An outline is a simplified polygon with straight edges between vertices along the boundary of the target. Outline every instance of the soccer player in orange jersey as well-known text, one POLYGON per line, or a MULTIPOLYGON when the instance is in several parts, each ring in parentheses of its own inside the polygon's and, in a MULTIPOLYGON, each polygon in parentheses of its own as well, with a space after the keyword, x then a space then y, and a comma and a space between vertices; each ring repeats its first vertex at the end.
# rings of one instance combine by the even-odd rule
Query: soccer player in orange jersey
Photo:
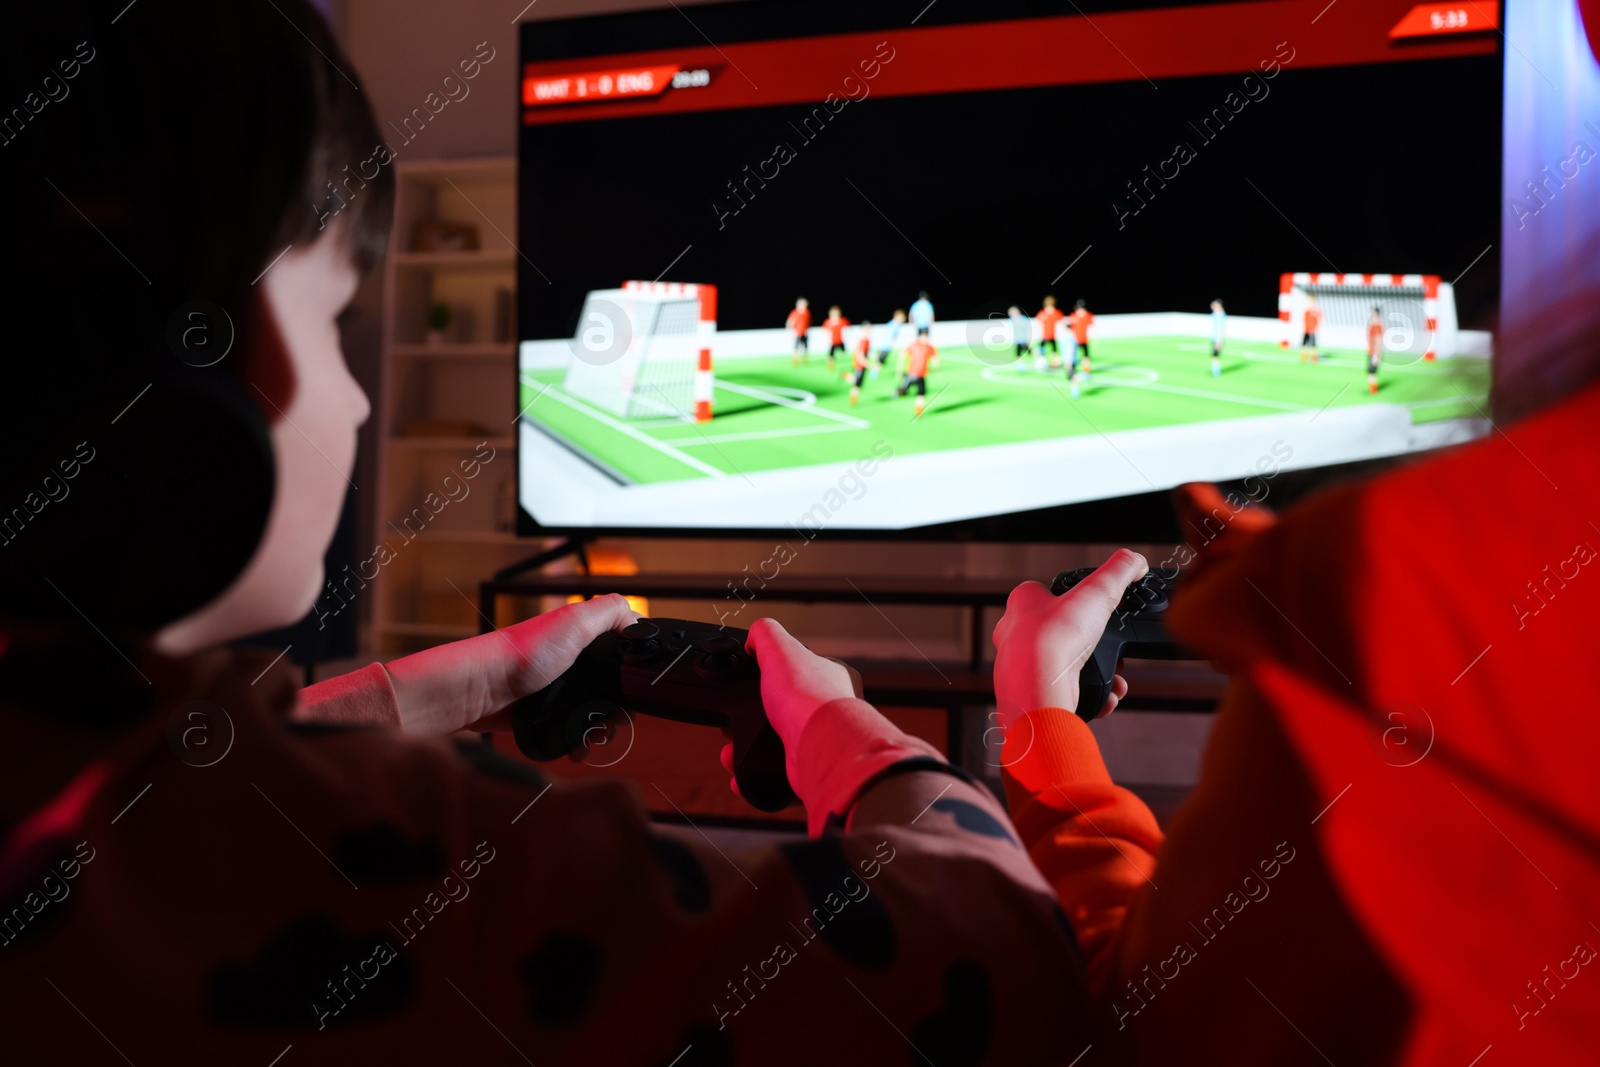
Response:
POLYGON ((830 346, 827 357, 828 365, 831 372, 835 366, 835 355, 844 354, 847 350, 843 340, 843 331, 851 325, 850 321, 843 317, 839 306, 835 305, 829 308, 829 315, 821 325, 829 332, 830 346))
POLYGON ((871 363, 871 337, 872 325, 870 321, 863 321, 853 358, 853 371, 844 375, 844 379, 851 382, 850 401, 852 406, 857 405, 863 383, 871 363))
POLYGON ((919 418, 924 411, 927 388, 927 375, 930 365, 937 358, 937 352, 926 337, 918 336, 909 347, 906 354, 906 372, 896 396, 902 396, 915 389, 917 393, 914 418, 919 418))
POLYGON ((1041 359, 1047 349, 1051 352, 1050 367, 1054 369, 1061 366, 1059 343, 1057 339, 1057 328, 1068 317, 1058 309, 1056 298, 1052 295, 1048 295, 1044 298, 1043 307, 1036 317, 1041 329, 1041 338, 1039 352, 1041 359))
POLYGON ((1322 320, 1322 315, 1314 294, 1308 294, 1308 302, 1304 312, 1301 362, 1305 362, 1308 357, 1313 363, 1318 361, 1317 342, 1317 332, 1322 320))
POLYGON ((808 300, 803 297, 796 299, 795 306, 786 319, 786 327, 795 334, 794 349, 791 360, 792 365, 799 363, 803 359, 809 362, 809 352, 807 336, 811 323, 811 314, 808 300))
POLYGON ((1083 375, 1087 376, 1091 373, 1089 344, 1089 330, 1094 318, 1093 314, 1087 310, 1084 299, 1078 299, 1075 305, 1075 309, 1067 319, 1074 336, 1083 375))
POLYGON ((1372 310, 1367 328, 1368 369, 1369 393, 1374 394, 1378 393, 1377 371, 1382 357, 1384 340, 1384 328, 1380 306, 1374 306, 1372 310))

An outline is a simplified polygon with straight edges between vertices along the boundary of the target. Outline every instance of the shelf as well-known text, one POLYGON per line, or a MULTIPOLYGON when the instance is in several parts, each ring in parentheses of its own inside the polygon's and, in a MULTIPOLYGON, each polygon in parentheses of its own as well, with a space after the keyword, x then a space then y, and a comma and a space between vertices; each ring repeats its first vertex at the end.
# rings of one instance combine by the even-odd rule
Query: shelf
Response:
POLYGON ((496 450, 514 448, 516 439, 510 436, 500 437, 475 437, 392 437, 387 440, 391 447, 399 449, 428 450, 451 450, 474 449, 486 442, 496 450))
POLYGON ((390 353, 397 358, 458 359, 500 359, 514 356, 518 347, 515 343, 441 343, 437 344, 394 344, 390 353))
POLYGON ((513 178, 515 174, 515 160, 507 157, 449 158, 435 160, 409 160, 396 163, 399 177, 421 179, 464 178, 476 176, 513 178))
POLYGON ((455 592, 474 598, 477 586, 497 568, 539 549, 539 544, 495 528, 495 519, 514 479, 515 336, 495 331, 505 309, 503 292, 515 295, 520 255, 510 241, 516 234, 516 160, 506 157, 398 162, 393 229, 384 268, 383 371, 373 410, 377 423, 377 499, 367 505, 382 537, 403 537, 411 546, 384 581, 374 585, 361 638, 381 657, 477 635, 476 620, 455 592), (419 251, 411 245, 418 222, 429 218, 468 224, 477 230, 482 247, 472 251, 419 251), (426 522, 415 507, 429 490, 442 497, 455 482, 448 475, 476 469, 469 459, 486 442, 499 454, 490 467, 486 448, 478 459, 487 469, 469 501, 464 496, 426 522), (425 307, 437 301, 455 309, 454 323, 439 343, 427 343, 425 307))
POLYGON ((382 633, 406 636, 437 637, 453 640, 477 636, 480 632, 476 627, 455 625, 407 622, 380 622, 376 628, 382 633))
POLYGON ((429 527, 419 535, 418 540, 425 543, 444 543, 502 545, 508 546, 521 545, 537 549, 537 541, 521 538, 511 532, 491 531, 437 531, 429 527))
POLYGON ((491 250, 436 252, 405 252, 394 254, 393 261, 396 267, 426 269, 478 269, 509 268, 515 263, 517 254, 514 249, 489 249, 491 250))

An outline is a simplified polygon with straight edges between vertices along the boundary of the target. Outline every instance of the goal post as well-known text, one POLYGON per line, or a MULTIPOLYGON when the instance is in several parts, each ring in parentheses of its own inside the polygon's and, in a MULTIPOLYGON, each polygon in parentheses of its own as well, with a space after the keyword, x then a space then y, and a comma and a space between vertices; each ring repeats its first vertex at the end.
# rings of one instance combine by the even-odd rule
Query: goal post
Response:
POLYGON ((1299 272, 1280 275, 1279 318, 1283 331, 1279 345, 1285 348, 1302 342, 1306 309, 1314 296, 1323 318, 1316 337, 1321 347, 1366 349, 1366 331, 1372 309, 1379 308, 1384 327, 1385 357, 1393 361, 1431 360, 1456 355, 1458 326, 1452 285, 1436 275, 1410 274, 1350 274, 1299 272))
POLYGON ((698 422, 711 420, 714 383, 711 350, 716 324, 717 287, 701 284, 629 281, 617 289, 590 291, 586 297, 563 383, 566 392, 610 413, 629 419, 672 418, 698 422))

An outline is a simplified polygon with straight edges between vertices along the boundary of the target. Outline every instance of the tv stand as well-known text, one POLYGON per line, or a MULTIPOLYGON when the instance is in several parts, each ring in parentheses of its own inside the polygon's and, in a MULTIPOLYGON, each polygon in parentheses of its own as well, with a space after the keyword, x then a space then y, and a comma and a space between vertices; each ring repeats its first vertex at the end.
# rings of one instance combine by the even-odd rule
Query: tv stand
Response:
MULTIPOLYGON (((553 547, 496 571, 492 580, 494 584, 510 582, 531 571, 535 571, 549 564, 571 556, 576 556, 584 574, 588 576, 591 570, 586 548, 595 539, 591 537, 572 537, 553 547)), ((492 583, 483 583, 487 586, 492 583)))

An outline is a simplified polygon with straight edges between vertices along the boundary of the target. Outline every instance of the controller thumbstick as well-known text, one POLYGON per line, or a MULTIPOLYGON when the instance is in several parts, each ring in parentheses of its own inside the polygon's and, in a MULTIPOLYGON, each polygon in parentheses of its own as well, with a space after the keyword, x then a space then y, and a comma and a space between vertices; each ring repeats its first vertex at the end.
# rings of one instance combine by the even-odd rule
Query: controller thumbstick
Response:
POLYGON ((659 627, 650 622, 641 620, 623 629, 619 635, 625 658, 632 660, 646 658, 657 652, 659 648, 658 639, 660 632, 659 627))
POLYGON ((728 635, 719 634, 705 637, 698 640, 696 644, 700 651, 709 655, 728 656, 740 654, 743 650, 743 645, 735 638, 728 635))
POLYGON ((727 635, 717 634, 698 639, 694 644, 699 652, 698 667, 704 674, 726 674, 736 669, 743 660, 743 645, 737 639, 727 635))
POLYGON ((1094 573, 1095 568, 1078 568, 1068 571, 1062 572, 1056 576, 1051 585, 1051 592, 1058 596, 1073 588, 1094 573))
POLYGON ((1166 610, 1168 603, 1166 584, 1152 573, 1127 588, 1118 608, 1119 613, 1158 613, 1166 610))

